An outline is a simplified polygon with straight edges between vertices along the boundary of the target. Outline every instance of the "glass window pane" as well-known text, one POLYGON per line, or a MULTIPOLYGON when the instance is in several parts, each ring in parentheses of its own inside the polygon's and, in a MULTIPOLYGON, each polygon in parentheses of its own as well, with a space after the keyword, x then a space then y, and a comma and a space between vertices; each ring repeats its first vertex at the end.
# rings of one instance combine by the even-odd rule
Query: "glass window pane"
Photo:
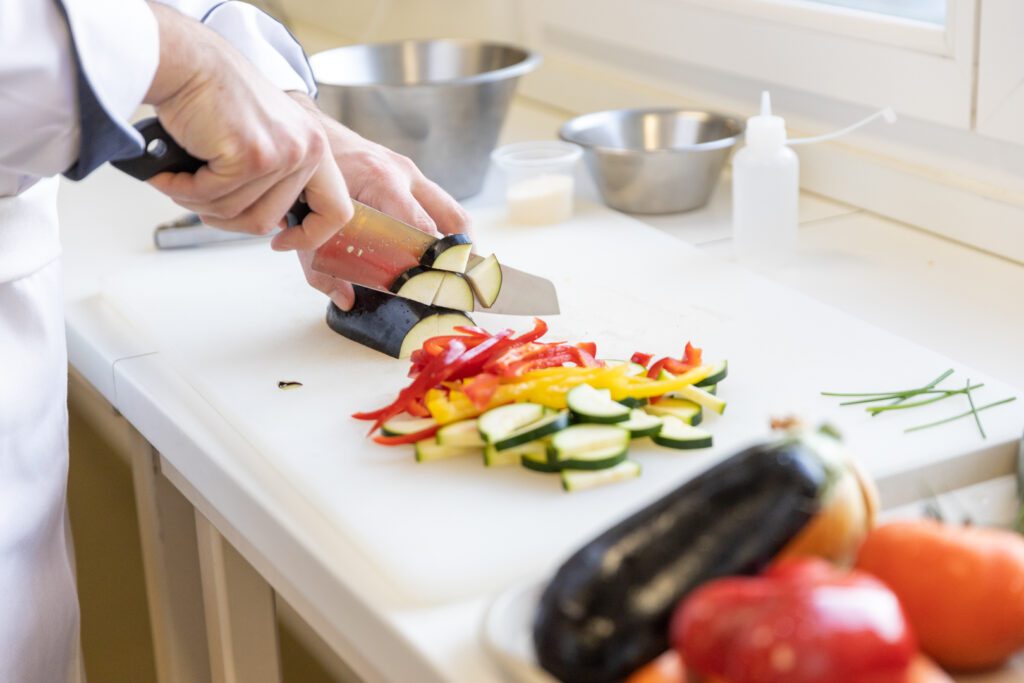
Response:
POLYGON ((946 0, 810 0, 814 2, 845 7, 865 11, 878 13, 931 23, 944 25, 946 17, 946 0))

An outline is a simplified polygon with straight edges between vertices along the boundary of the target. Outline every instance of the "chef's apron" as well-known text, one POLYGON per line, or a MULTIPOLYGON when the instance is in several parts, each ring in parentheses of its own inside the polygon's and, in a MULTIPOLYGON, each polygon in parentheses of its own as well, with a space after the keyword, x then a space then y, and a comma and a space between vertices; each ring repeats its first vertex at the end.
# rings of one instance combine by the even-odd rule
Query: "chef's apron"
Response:
POLYGON ((56 180, 44 180, 18 196, 0 198, 0 683, 75 683, 78 679, 78 636, 79 618, 74 577, 66 534, 66 494, 68 463, 66 392, 67 380, 65 338, 56 215, 56 180))

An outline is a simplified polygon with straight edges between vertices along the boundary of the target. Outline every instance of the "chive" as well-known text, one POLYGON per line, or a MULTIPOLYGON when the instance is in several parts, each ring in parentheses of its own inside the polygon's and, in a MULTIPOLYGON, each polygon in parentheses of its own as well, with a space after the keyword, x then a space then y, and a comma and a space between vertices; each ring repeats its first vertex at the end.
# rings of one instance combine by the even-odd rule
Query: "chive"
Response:
MULTIPOLYGON (((948 369, 934 380, 920 390, 910 394, 911 395, 897 399, 888 405, 899 405, 912 396, 927 390, 932 389, 938 384, 948 377, 953 374, 953 369, 948 369)), ((876 416, 873 413, 872 417, 876 416)))
MULTIPOLYGON (((971 386, 968 381, 968 385, 963 389, 939 392, 939 396, 911 403, 907 403, 899 405, 891 405, 872 407, 866 409, 874 415, 881 412, 895 410, 901 410, 926 405, 947 399, 953 396, 963 394, 967 394, 970 400, 970 392, 984 386, 983 384, 971 386)), ((930 394, 935 392, 926 392, 930 394)))
POLYGON ((951 422, 984 410, 1014 401, 1017 397, 1010 397, 974 409, 973 411, 968 411, 945 419, 930 423, 909 428, 903 431, 906 433, 917 431, 951 422))
POLYGON ((983 439, 987 439, 987 436, 984 430, 970 391, 971 386, 969 377, 967 380, 967 388, 966 393, 971 409, 973 415, 980 433, 983 439))

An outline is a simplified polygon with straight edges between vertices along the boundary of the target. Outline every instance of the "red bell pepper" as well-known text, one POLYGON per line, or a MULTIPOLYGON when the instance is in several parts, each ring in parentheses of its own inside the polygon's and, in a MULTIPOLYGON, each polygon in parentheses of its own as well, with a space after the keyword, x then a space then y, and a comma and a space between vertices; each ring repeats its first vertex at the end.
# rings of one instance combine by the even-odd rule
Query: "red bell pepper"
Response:
POLYGON ((631 358, 631 362, 636 363, 646 368, 647 368, 653 358, 652 354, 645 353, 637 351, 633 354, 631 358))
POLYGON ((662 369, 674 375, 682 374, 702 364, 702 350, 693 346, 689 341, 686 345, 683 357, 680 359, 676 359, 669 357, 662 358, 651 365, 647 373, 648 377, 655 379, 659 377, 662 369))
POLYGON ((447 348, 443 354, 432 358, 410 385, 402 390, 394 402, 378 410, 367 413, 357 413, 352 416, 357 419, 374 420, 370 433, 374 432, 386 421, 408 410, 409 403, 424 397, 427 391, 448 378, 446 374, 454 365, 459 358, 477 351, 481 345, 467 353, 464 344, 458 339, 453 339, 448 342, 447 348))
POLYGON ((486 408, 494 394, 500 384, 500 378, 495 375, 487 373, 482 373, 465 382, 462 388, 462 390, 472 402, 477 409, 482 410, 486 408))
POLYGON ((671 640, 689 667, 702 676, 719 677, 733 683, 895 683, 903 682, 917 651, 915 639, 897 597, 882 583, 864 572, 843 572, 819 559, 784 560, 758 577, 724 578, 700 587, 681 603, 673 616, 671 640))
POLYGON ((379 444, 391 446, 415 443, 421 440, 429 438, 435 435, 439 428, 439 424, 433 426, 421 431, 404 435, 388 436, 380 435, 373 437, 373 441, 379 444))

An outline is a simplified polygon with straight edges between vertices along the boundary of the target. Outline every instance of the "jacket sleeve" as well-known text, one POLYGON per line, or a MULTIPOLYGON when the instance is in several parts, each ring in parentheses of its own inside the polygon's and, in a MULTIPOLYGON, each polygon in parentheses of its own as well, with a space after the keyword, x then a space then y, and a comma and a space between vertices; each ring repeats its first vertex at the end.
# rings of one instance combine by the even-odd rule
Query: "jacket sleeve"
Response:
POLYGON ((316 88, 311 68, 302 47, 285 26, 266 13, 247 3, 238 1, 204 0, 157 0, 176 8, 183 13, 196 18, 223 37, 245 56, 269 80, 283 90, 299 90, 315 96, 316 88))
POLYGON ((139 0, 0 0, 0 117, 0 169, 20 175, 42 177, 66 171, 70 177, 80 178, 108 159, 130 155, 141 149, 141 139, 129 125, 129 117, 142 101, 158 65, 158 37, 155 19, 146 5, 139 0))
MULTIPOLYGON (((158 28, 151 11, 143 0, 0 0, 0 131, 0 170, 39 178, 62 172, 71 179, 81 179, 106 161, 142 154, 142 140, 129 121, 149 88, 159 62, 158 28)), ((284 26, 253 6, 240 2, 215 2, 208 0, 169 0, 164 3, 198 19, 229 41, 275 84, 284 90, 300 90, 315 95, 313 75, 300 45, 284 26)))

